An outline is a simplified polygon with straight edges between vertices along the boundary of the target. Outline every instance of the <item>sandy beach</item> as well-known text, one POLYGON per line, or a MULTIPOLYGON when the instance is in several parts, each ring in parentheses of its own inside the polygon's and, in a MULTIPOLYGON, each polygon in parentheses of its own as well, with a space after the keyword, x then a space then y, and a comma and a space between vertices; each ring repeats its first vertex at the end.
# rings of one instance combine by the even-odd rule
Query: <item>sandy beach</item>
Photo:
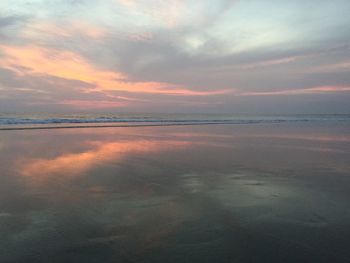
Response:
POLYGON ((0 263, 350 263, 350 15, 350 0, 322 0, 316 1, 294 0, 215 0, 102 0, 0 0, 0 263))
POLYGON ((350 169, 350 127, 346 122, 335 125, 321 123, 306 123, 184 126, 156 127, 102 128, 1 131, 0 138, 1 173, 0 184, 0 262, 349 262, 350 218, 349 197, 350 169))

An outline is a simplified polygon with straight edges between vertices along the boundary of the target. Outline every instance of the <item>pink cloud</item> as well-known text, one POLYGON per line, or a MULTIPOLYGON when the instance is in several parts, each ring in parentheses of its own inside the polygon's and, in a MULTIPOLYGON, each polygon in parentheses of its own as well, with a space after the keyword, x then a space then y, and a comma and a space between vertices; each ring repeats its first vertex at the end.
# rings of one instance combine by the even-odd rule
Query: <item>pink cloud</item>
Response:
MULTIPOLYGON (((102 69, 97 67, 80 55, 71 51, 46 48, 35 46, 10 46, 0 45, 0 50, 5 54, 0 59, 0 66, 14 71, 21 76, 38 76, 45 75, 57 77, 70 80, 76 80, 91 84, 96 89, 92 90, 86 90, 86 92, 97 91, 107 94, 111 91, 125 91, 131 93, 144 93, 183 96, 209 96, 229 93, 233 90, 197 91, 195 91, 176 85, 158 82, 130 82, 127 75, 120 72, 102 69)), ((86 103, 82 101, 75 101, 73 102, 61 102, 79 105, 86 103)), ((107 105, 112 103, 105 102, 100 105, 107 105)))
POLYGON ((299 56, 295 56, 293 57, 289 57, 278 59, 268 60, 260 62, 248 64, 240 66, 238 66, 238 68, 243 69, 252 69, 262 67, 272 66, 276 65, 287 64, 293 62, 294 62, 299 58, 300 58, 299 56))
POLYGON ((48 21, 37 21, 27 25, 23 33, 25 37, 30 38, 35 38, 45 36, 64 37, 68 38, 78 36, 85 36, 92 39, 99 39, 103 38, 107 36, 108 32, 107 28, 106 28, 81 21, 74 21, 68 24, 58 24, 48 21))
POLYGON ((325 65, 314 67, 308 70, 307 73, 316 73, 335 72, 345 72, 349 71, 350 73, 350 61, 346 61, 346 62, 337 63, 333 64, 325 65))
POLYGON ((104 101, 98 100, 66 100, 62 101, 55 104, 64 105, 68 105, 78 109, 84 109, 88 108, 93 109, 114 108, 116 108, 123 107, 128 105, 128 103, 124 102, 104 101))
POLYGON ((314 94, 318 94, 335 93, 348 92, 350 91, 350 87, 345 86, 322 86, 318 87, 309 88, 301 89, 281 90, 276 91, 272 91, 252 92, 244 92, 239 95, 243 96, 267 96, 288 95, 293 95, 314 94))

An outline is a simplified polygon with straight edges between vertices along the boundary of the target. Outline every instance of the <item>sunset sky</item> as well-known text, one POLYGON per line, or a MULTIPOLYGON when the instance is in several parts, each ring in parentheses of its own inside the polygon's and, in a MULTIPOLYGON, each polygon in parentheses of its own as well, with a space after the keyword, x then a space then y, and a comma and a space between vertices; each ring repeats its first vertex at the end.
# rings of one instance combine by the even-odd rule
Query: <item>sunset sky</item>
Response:
POLYGON ((226 113, 350 113, 350 0, 201 0, 138 0, 1 0, 0 5, 0 112, 183 112, 226 113))

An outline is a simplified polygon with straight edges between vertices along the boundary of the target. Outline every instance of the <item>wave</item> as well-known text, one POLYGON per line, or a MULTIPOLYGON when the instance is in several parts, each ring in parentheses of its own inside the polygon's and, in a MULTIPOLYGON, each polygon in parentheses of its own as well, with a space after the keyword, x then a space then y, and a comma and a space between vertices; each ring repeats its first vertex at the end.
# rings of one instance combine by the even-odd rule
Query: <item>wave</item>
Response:
POLYGON ((108 127, 141 126, 189 125, 222 124, 249 124, 268 123, 297 122, 334 121, 350 121, 350 117, 348 115, 340 116, 336 115, 324 116, 302 116, 251 116, 243 118, 232 117, 228 118, 221 117, 219 118, 208 118, 208 116, 197 118, 171 117, 173 118, 162 117, 154 118, 147 116, 133 116, 128 118, 112 117, 104 116, 100 117, 78 116, 60 118, 44 118, 42 117, 28 118, 0 116, 0 130, 27 129, 59 128, 108 127))

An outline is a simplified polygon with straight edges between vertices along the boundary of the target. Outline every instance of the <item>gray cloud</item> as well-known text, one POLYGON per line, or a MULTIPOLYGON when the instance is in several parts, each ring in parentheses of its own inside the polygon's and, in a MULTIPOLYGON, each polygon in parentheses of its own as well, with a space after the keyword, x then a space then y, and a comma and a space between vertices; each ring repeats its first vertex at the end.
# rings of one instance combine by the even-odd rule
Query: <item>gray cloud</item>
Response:
MULTIPOLYGON (((0 16, 0 38, 13 41, 20 45, 27 44, 71 51, 81 55, 98 69, 124 73, 130 82, 162 82, 196 91, 212 91, 231 88, 239 93, 250 92, 264 92, 303 89, 324 86, 350 86, 349 68, 327 70, 327 66, 350 62, 350 20, 346 14, 350 5, 349 1, 277 1, 267 2, 255 0, 250 2, 225 0, 216 5, 207 5, 200 18, 190 20, 173 27, 147 26, 130 21, 130 26, 126 28, 119 26, 119 19, 125 19, 125 10, 120 12, 112 6, 109 14, 105 9, 108 5, 89 0, 67 0, 61 1, 37 2, 33 7, 43 10, 44 15, 37 15, 29 9, 21 14, 10 16, 0 16), (50 22, 65 30, 72 29, 70 22, 74 19, 86 18, 85 22, 103 28, 106 34, 102 37, 92 38, 82 30, 69 34, 36 31, 35 37, 20 34, 20 27, 13 29, 16 25, 25 23, 29 27, 33 21, 50 22), (85 12, 97 8, 101 13, 101 20, 95 22, 92 15, 85 12), (240 4, 248 5, 247 9, 234 9, 240 4), (247 43, 247 48, 235 49, 241 43, 247 43), (261 41, 261 45, 248 47, 254 41, 261 41), (255 34, 261 32, 263 37, 255 39, 255 34), (276 23, 269 24, 270 19, 276 23), (316 69, 324 67, 321 72, 316 69), (257 24, 257 18, 262 19, 257 24)), ((163 107, 168 104, 171 110, 177 110, 176 106, 180 103, 196 110, 198 105, 204 110, 243 111, 264 109, 268 111, 276 111, 279 107, 294 110, 293 104, 288 102, 288 97, 298 109, 321 111, 321 105, 327 105, 328 110, 334 102, 337 113, 342 109, 348 111, 343 94, 311 94, 303 96, 292 96, 244 97, 238 98, 236 93, 202 97, 191 97, 122 92, 90 92, 95 87, 91 84, 47 76, 31 76, 21 77, 8 70, 0 69, 0 82, 7 89, 0 91, 0 96, 9 100, 18 100, 18 104, 38 99, 55 102, 68 99, 106 101, 124 101, 118 97, 128 96, 135 99, 134 104, 135 109, 163 107)))
POLYGON ((3 41, 11 41, 16 38, 20 30, 19 29, 28 19, 27 17, 18 15, 4 15, 0 13, 0 40, 3 41))

